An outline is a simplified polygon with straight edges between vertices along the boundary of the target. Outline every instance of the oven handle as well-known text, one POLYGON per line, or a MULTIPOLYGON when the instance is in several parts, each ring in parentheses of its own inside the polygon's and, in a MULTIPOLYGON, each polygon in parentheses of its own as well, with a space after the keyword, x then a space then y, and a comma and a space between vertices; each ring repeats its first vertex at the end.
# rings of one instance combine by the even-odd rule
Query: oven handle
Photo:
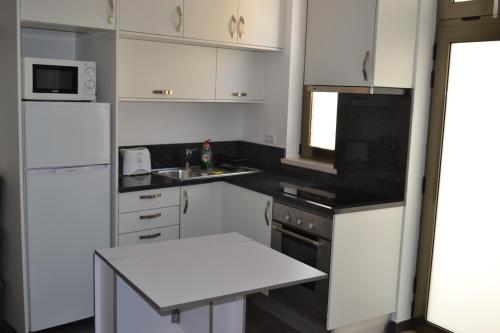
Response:
POLYGON ((320 242, 312 240, 308 238, 298 234, 281 228, 274 225, 273 224, 272 229, 276 231, 287 235, 291 237, 309 244, 318 248, 322 246, 322 244, 320 242))

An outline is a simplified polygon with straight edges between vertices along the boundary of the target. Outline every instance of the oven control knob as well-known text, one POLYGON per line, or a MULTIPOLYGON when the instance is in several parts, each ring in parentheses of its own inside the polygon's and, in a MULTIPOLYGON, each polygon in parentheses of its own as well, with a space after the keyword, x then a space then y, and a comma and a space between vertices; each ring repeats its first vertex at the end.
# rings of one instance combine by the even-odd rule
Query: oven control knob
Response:
POLYGON ((292 221, 291 220, 291 217, 288 213, 285 217, 285 221, 288 222, 292 221))
POLYGON ((315 227, 316 226, 312 223, 309 223, 307 227, 311 230, 313 230, 315 227))
POLYGON ((302 226, 302 222, 303 223, 301 219, 297 219, 296 222, 296 224, 300 226, 301 224, 302 226))

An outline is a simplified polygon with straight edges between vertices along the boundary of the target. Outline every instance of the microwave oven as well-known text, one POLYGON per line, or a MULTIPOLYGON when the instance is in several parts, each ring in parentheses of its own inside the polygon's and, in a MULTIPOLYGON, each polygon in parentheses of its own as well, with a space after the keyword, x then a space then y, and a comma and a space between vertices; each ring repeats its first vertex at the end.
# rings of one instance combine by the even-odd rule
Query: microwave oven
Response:
POLYGON ((34 58, 24 57, 22 63, 22 96, 23 100, 80 101, 96 101, 96 62, 34 58))

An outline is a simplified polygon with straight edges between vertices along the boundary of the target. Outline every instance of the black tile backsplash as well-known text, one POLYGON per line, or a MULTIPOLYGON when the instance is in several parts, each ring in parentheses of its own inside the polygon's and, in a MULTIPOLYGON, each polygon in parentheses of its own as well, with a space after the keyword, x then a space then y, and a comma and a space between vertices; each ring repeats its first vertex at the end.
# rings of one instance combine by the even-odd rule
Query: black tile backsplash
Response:
MULTIPOLYGON (((400 170, 392 172, 384 171, 349 170, 335 175, 298 167, 282 164, 281 160, 285 155, 285 149, 241 141, 211 142, 212 154, 222 154, 241 158, 249 160, 249 166, 311 182, 335 186, 340 186, 370 194, 383 195, 399 198, 403 201, 406 182, 406 172, 400 170)), ((185 148, 199 148, 192 154, 191 165, 200 165, 202 141, 195 143, 190 143, 155 145, 129 146, 121 148, 147 147, 151 155, 152 168, 157 169, 175 167, 180 167, 184 165, 185 153, 185 148)))

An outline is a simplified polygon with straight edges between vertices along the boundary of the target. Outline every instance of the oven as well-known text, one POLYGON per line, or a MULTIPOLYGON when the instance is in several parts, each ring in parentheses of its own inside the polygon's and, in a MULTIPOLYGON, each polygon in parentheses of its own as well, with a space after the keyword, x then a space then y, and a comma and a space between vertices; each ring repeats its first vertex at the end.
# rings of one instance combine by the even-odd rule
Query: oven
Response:
MULTIPOLYGON (((328 218, 311 213, 301 209, 275 202, 273 206, 273 219, 271 244, 272 248, 284 254, 326 273, 330 274, 331 245, 332 235, 333 217, 328 218)), ((328 299, 329 278, 318 281, 279 289, 271 291, 269 296, 290 307, 321 326, 326 327, 328 299)))

